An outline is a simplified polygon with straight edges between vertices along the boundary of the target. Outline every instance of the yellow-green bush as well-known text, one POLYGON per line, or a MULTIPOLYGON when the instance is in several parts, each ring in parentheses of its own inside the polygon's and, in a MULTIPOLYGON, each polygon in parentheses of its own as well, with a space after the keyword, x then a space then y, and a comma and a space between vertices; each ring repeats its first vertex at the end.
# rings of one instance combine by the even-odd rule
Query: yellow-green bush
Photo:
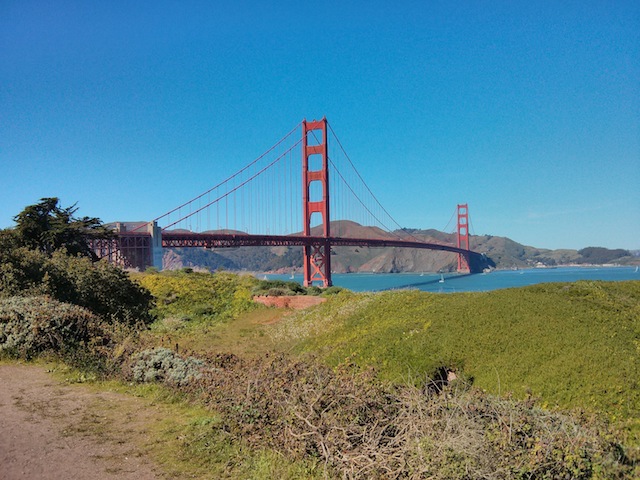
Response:
POLYGON ((234 318, 244 312, 256 307, 252 300, 251 291, 258 281, 252 276, 241 276, 224 272, 214 273, 184 272, 168 272, 145 274, 137 276, 142 286, 148 289, 157 301, 154 312, 160 319, 171 317, 192 321, 206 321, 223 322, 234 318))

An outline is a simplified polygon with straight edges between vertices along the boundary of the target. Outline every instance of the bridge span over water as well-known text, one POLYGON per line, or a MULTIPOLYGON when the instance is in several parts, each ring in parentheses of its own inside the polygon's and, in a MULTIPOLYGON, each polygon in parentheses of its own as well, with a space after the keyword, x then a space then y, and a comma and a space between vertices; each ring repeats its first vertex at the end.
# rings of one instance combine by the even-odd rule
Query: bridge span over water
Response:
POLYGON ((303 251, 304 286, 319 282, 325 287, 331 286, 331 248, 346 246, 378 248, 389 247, 437 250, 456 253, 458 272, 479 273, 488 264, 485 256, 470 249, 468 205, 457 205, 456 245, 425 242, 409 234, 399 234, 387 225, 398 225, 375 197, 358 172, 336 137, 337 150, 330 154, 328 139, 329 131, 336 136, 324 118, 318 121, 304 121, 266 152, 241 170, 206 192, 147 223, 135 226, 125 223, 114 223, 115 238, 93 241, 93 248, 98 256, 125 267, 143 269, 149 266, 162 267, 162 248, 204 248, 208 249, 267 246, 301 247, 303 251), (396 238, 358 238, 331 231, 330 212, 348 220, 359 208, 368 220, 396 238), (301 151, 301 183, 294 169, 293 150, 297 146, 301 151), (300 126, 302 137, 288 148, 285 141, 300 126), (229 228, 231 224, 240 230, 256 230, 264 233, 245 233, 229 228), (337 186, 337 196, 330 191, 330 178, 337 186), (302 219, 302 228, 297 229, 294 219, 302 219), (335 200, 343 197, 350 197, 349 202, 335 200), (163 228, 159 227, 160 219, 168 224, 163 228), (207 231, 194 231, 194 225, 207 231), (295 232, 283 234, 276 230, 295 232), (211 224, 219 228, 212 232, 211 224), (342 157, 347 159, 339 164, 342 157))

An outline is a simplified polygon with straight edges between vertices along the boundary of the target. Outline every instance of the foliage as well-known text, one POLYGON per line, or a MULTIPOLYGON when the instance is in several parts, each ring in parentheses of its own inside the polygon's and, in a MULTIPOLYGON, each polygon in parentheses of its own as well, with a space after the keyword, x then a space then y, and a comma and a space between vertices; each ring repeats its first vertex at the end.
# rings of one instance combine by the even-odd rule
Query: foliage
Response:
POLYGON ((299 312, 289 317, 272 331, 273 342, 293 345, 297 350, 318 353, 334 366, 348 359, 362 366, 376 366, 383 377, 397 382, 411 378, 418 384, 439 366, 445 365, 472 378, 477 386, 497 394, 511 391, 520 399, 532 394, 550 404, 605 412, 613 422, 627 430, 630 444, 640 446, 640 383, 640 282, 578 282, 574 284, 551 284, 490 292, 441 295, 412 291, 371 294, 342 294, 310 311, 299 312))
POLYGON ((3 255, 19 247, 19 240, 17 235, 15 231, 10 229, 4 229, 0 231, 0 255, 3 255))
POLYGON ((146 434, 143 447, 145 455, 149 455, 157 466, 156 473, 163 478, 183 479, 190 478, 196 479, 309 480, 323 478, 315 460, 297 461, 285 458, 271 447, 254 448, 245 440, 232 437, 219 414, 185 399, 185 394, 177 390, 173 383, 171 387, 156 383, 142 383, 127 381, 110 381, 92 385, 101 390, 111 392, 116 391, 136 398, 136 405, 142 403, 145 414, 125 408, 117 413, 121 419, 137 412, 139 421, 143 423, 146 434))
POLYGON ((247 360, 229 354, 217 354, 206 359, 197 377, 180 388, 216 409, 222 416, 219 427, 236 439, 246 441, 257 450, 269 446, 291 460, 317 459, 324 464, 323 476, 330 478, 428 478, 436 479, 589 478, 623 478, 632 471, 617 447, 608 442, 606 429, 595 421, 542 410, 530 402, 499 399, 462 385, 445 387, 440 395, 414 386, 394 386, 378 381, 374 371, 355 369, 347 364, 331 369, 312 361, 303 362, 281 355, 259 357, 247 360))
POLYGON ((0 253, 0 297, 14 296, 49 295, 60 301, 85 307, 110 322, 131 325, 151 322, 150 308, 152 307, 152 298, 149 292, 138 284, 130 280, 127 273, 116 267, 103 262, 92 263, 89 258, 69 256, 65 250, 55 251, 50 257, 43 252, 22 247, 0 253))
POLYGON ((24 210, 14 217, 16 224, 15 232, 19 245, 51 255, 55 251, 63 248, 72 255, 80 255, 90 257, 95 257, 88 243, 88 239, 110 237, 113 233, 103 225, 99 219, 87 217, 77 218, 73 216, 77 210, 75 205, 65 208, 59 206, 59 198, 44 198, 35 205, 27 206, 24 210))
POLYGON ((322 295, 323 291, 320 287, 314 285, 310 285, 312 286, 306 287, 307 293, 307 295, 316 296, 322 295))
MULTIPOLYGON (((230 354, 182 357, 164 347, 144 350, 127 361, 129 379, 162 382, 203 402, 220 414, 185 430, 183 450, 196 459, 203 456, 236 461, 246 455, 252 465, 245 476, 268 478, 277 457, 301 477, 350 478, 630 478, 639 471, 631 463, 638 456, 623 449, 606 427, 587 414, 568 414, 548 409, 549 404, 606 412, 615 425, 627 428, 630 445, 638 445, 640 398, 640 282, 578 282, 481 293, 437 295, 411 291, 362 294, 336 290, 323 305, 290 315, 278 325, 261 325, 279 349, 318 354, 329 367, 307 357, 297 358, 273 354, 244 359, 230 354), (455 372, 460 380, 450 383, 444 372, 455 372), (483 391, 499 394, 512 390, 515 396, 495 397, 483 391), (543 399, 539 406, 531 396, 543 399)), ((0 299, 0 351, 3 355, 29 357, 51 350, 75 361, 97 351, 102 357, 113 354, 113 336, 108 326, 88 310, 45 297, 0 299)), ((86 259, 15 247, 13 235, 0 235, 0 244, 13 245, 0 264, 2 292, 44 292, 78 302, 87 302, 112 322, 129 322, 138 316, 116 315, 109 297, 135 295, 125 288, 109 290, 129 278, 121 271, 105 273, 86 259)), ((139 274, 134 276, 157 297, 156 312, 161 319, 179 318, 203 327, 235 323, 240 315, 261 313, 250 297, 261 282, 252 277, 225 273, 207 274, 185 270, 181 272, 139 274)), ((137 345, 118 345, 121 357, 129 354, 137 345)), ((232 475, 223 466, 219 476, 232 475)))
POLYGON ((47 297, 13 297, 0 299, 0 356, 29 359, 44 353, 59 354, 67 358, 72 358, 81 350, 90 350, 97 355, 104 354, 104 348, 110 341, 109 333, 100 319, 88 310, 79 306, 62 303, 47 297))
POLYGON ((262 295, 275 296, 284 296, 307 295, 316 296, 321 295, 325 296, 330 295, 334 295, 345 289, 341 288, 343 287, 334 286, 323 289, 316 286, 303 287, 298 283, 294 281, 274 280, 258 280, 257 284, 252 291, 253 295, 262 296, 262 295))
POLYGON ((298 295, 307 295, 307 289, 294 281, 272 280, 259 280, 257 285, 253 290, 253 295, 285 296, 298 295))
POLYGON ((43 281, 50 286, 49 289, 55 297, 61 300, 83 306, 112 322, 134 325, 140 322, 146 324, 154 320, 149 311, 153 305, 153 300, 150 292, 129 278, 128 274, 121 269, 105 262, 100 262, 93 264, 85 258, 65 256, 62 252, 56 252, 51 259, 49 277, 43 281))
POLYGON ((92 263, 93 257, 88 241, 93 238, 108 237, 112 233, 96 218, 75 218, 76 206, 62 208, 57 198, 44 198, 37 204, 28 206, 14 218, 17 224, 15 229, 0 231, 0 297, 44 295, 49 295, 57 300, 85 307, 109 322, 131 325, 150 322, 152 318, 149 312, 153 302, 150 293, 130 280, 125 272, 103 262, 92 263))
POLYGON ((163 272, 149 275, 145 274, 136 275, 142 286, 149 290, 156 300, 154 312, 160 319, 176 318, 192 321, 225 322, 237 317, 241 313, 257 307, 251 299, 251 291, 258 281, 252 276, 240 276, 224 272, 218 272, 214 274, 197 272, 190 273, 182 272, 163 272))
POLYGON ((172 351, 165 348, 156 348, 143 351, 133 356, 132 360, 133 364, 132 369, 134 380, 139 382, 162 381, 180 386, 185 385, 201 376, 200 372, 203 362, 193 357, 182 358, 172 351))
POLYGON ((610 263, 617 260, 622 257, 628 256, 632 255, 628 250, 618 249, 613 250, 600 247, 588 247, 578 251, 582 258, 578 260, 578 263, 601 264, 610 263))
MULTIPOLYGON (((46 293, 46 286, 42 284, 47 272, 47 265, 50 259, 44 253, 36 250, 30 250, 24 247, 16 247, 14 243, 14 248, 0 249, 0 297, 19 295, 36 295, 46 293)), ((0 237, 8 238, 16 236, 11 235, 7 235, 9 231, 4 231, 5 235, 0 237)))
POLYGON ((339 293, 344 290, 344 288, 337 286, 333 286, 326 288, 323 293, 325 296, 334 295, 338 294, 339 293))

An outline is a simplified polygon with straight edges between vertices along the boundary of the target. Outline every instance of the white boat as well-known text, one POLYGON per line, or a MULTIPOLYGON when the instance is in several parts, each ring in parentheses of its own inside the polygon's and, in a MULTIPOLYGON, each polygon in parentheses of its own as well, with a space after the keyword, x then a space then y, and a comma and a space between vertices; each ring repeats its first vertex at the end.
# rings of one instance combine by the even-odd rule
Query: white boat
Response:
POLYGON ((441 274, 441 279, 440 277, 439 283, 444 283, 445 281, 443 274, 441 274))

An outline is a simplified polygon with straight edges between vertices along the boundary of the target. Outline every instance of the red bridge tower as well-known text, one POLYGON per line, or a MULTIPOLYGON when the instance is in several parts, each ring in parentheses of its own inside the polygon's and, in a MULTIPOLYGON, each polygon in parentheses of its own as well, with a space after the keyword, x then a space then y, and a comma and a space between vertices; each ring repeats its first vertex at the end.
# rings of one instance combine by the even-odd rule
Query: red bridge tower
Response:
MULTIPOLYGON (((457 247, 462 249, 469 250, 469 235, 468 224, 469 226, 468 217, 468 204, 457 204, 457 247)), ((464 272, 469 273, 470 269, 469 258, 468 254, 458 253, 458 272, 464 272)))
POLYGON ((307 237, 311 236, 311 222, 313 213, 319 213, 322 217, 323 230, 321 235, 325 239, 303 247, 304 286, 311 286, 314 281, 321 281, 324 288, 331 286, 331 249, 329 241, 330 233, 328 153, 327 136, 327 121, 325 117, 321 121, 302 122, 302 149, 303 235, 307 237), (317 193, 321 190, 321 198, 311 200, 310 192, 317 193), (321 168, 314 170, 309 168, 319 166, 321 168), (320 140, 315 132, 321 136, 320 140), (311 156, 315 156, 310 162, 311 156))

